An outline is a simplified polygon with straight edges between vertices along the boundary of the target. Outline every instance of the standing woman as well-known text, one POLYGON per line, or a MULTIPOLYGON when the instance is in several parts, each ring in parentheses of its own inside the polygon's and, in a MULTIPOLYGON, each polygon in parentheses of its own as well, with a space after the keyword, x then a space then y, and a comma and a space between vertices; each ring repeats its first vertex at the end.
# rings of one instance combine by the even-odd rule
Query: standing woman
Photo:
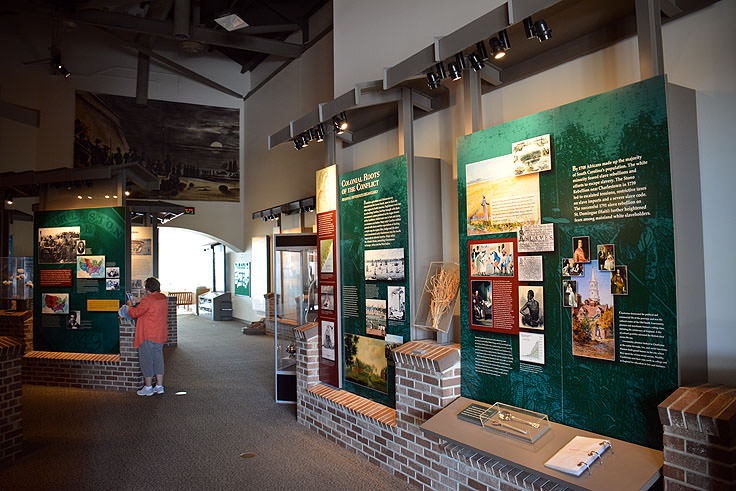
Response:
POLYGON ((164 363, 162 349, 167 339, 167 326, 168 304, 167 297, 160 292, 160 283, 155 277, 149 277, 145 282, 146 295, 137 306, 133 307, 129 299, 127 303, 129 307, 128 312, 131 317, 137 320, 134 341, 134 347, 138 348, 140 365, 144 376, 145 386, 136 392, 140 396, 149 396, 164 393, 163 381, 164 371, 164 363), (156 377, 156 385, 152 388, 152 381, 154 373, 156 377))

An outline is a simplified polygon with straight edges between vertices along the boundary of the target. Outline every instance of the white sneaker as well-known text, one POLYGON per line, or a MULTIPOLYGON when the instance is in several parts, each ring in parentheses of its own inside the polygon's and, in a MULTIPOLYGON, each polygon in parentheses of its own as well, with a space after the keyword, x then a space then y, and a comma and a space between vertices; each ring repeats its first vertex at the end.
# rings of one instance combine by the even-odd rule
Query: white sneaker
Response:
POLYGON ((155 393, 153 387, 149 386, 144 386, 143 388, 137 391, 137 395, 142 396, 151 396, 155 393))
POLYGON ((164 394, 164 386, 158 385, 156 385, 155 387, 154 385, 153 392, 156 394, 164 394))

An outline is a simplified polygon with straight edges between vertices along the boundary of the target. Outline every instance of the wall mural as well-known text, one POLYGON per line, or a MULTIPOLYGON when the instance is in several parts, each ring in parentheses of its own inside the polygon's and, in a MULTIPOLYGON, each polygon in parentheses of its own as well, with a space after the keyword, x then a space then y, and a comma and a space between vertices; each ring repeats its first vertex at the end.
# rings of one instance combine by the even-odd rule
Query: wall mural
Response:
POLYGON ((239 110, 234 109, 160 101, 149 101, 146 106, 135 105, 135 98, 76 91, 74 158, 74 166, 79 168, 130 163, 138 163, 158 177, 160 185, 159 191, 145 192, 133 188, 131 198, 140 198, 239 201, 239 110))

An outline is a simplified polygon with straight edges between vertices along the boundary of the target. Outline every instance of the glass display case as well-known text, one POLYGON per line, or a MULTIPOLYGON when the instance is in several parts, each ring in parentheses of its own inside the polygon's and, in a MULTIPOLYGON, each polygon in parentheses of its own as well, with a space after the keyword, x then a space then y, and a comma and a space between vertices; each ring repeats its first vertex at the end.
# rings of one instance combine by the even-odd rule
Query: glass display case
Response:
POLYGON ((11 309, 26 310, 30 309, 33 297, 33 276, 34 270, 32 257, 0 257, 0 276, 2 279, 0 286, 0 308, 7 309, 11 309))
POLYGON ((316 322, 318 314, 317 256, 317 240, 315 234, 284 234, 274 236, 274 285, 275 289, 274 310, 274 338, 276 385, 276 403, 294 403, 296 399, 296 340, 293 328, 309 322, 316 322))

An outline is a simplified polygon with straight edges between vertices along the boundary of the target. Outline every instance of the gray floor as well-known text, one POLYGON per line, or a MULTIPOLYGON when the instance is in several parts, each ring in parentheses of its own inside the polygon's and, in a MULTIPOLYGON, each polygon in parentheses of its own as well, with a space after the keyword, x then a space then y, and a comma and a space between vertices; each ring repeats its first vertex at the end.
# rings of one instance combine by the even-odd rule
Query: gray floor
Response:
POLYGON ((132 394, 24 385, 24 452, 14 463, 0 466, 0 490, 40 489, 69 490, 202 490, 206 489, 311 490, 398 490, 414 488, 296 423, 294 406, 273 403, 273 338, 265 336, 243 336, 238 322, 215 322, 202 320, 192 315, 179 315, 179 347, 166 353, 166 395, 142 397, 132 394), (243 459, 240 454, 253 451, 255 457, 243 459), (187 391, 186 395, 176 396, 176 391, 187 391))

